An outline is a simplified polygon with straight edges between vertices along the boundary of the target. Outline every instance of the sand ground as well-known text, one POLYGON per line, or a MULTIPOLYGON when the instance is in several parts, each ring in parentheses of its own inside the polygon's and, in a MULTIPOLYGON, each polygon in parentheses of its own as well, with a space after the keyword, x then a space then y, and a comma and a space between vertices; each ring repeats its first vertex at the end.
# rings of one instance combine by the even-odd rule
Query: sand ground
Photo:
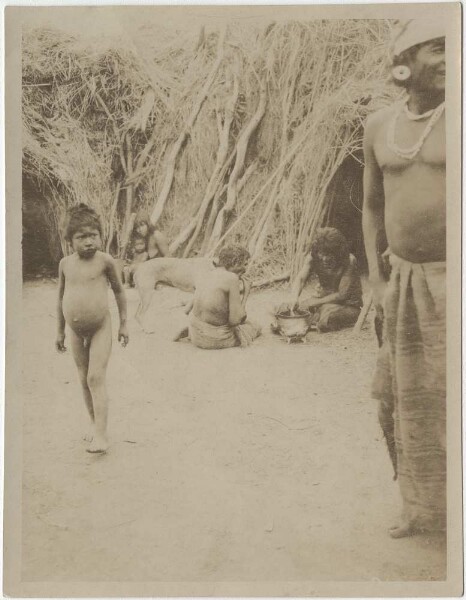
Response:
MULTIPOLYGON (((87 429, 86 416, 71 352, 61 356, 54 351, 56 286, 51 282, 37 282, 24 285, 23 420, 23 579, 27 581, 350 581, 392 581, 435 580, 445 578, 445 540, 422 537, 391 540, 386 528, 396 521, 401 502, 368 388, 377 349, 369 326, 356 338, 350 330, 327 335, 309 334, 307 343, 290 345, 267 331, 251 348, 203 352, 187 343, 173 343, 169 339, 185 319, 179 302, 187 296, 168 287, 158 291, 150 313, 158 333, 145 336, 130 317, 130 345, 124 350, 115 343, 108 374, 111 448, 107 456, 89 456, 80 435, 87 429)), ((285 295, 281 291, 265 291, 251 294, 248 313, 266 328, 271 320, 266 310, 285 295)), ((137 302, 136 290, 128 290, 129 314, 133 316, 137 302)), ((117 327, 116 309, 112 300, 113 329, 117 327)))

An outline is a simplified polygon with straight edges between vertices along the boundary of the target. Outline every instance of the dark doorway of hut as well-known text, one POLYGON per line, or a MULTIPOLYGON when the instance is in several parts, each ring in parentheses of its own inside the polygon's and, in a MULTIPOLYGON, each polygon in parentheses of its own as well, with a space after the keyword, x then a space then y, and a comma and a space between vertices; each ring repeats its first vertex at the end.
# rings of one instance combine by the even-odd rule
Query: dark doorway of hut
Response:
POLYGON ((364 168, 362 150, 345 158, 336 173, 329 187, 329 208, 324 225, 339 229, 347 239, 351 253, 355 255, 362 275, 367 275, 367 260, 365 254, 362 227, 363 181, 364 168))
POLYGON ((54 257, 51 248, 52 233, 45 217, 46 201, 42 192, 29 178, 23 176, 22 183, 22 259, 23 279, 26 279, 55 276, 57 271, 57 264, 59 257, 54 257))

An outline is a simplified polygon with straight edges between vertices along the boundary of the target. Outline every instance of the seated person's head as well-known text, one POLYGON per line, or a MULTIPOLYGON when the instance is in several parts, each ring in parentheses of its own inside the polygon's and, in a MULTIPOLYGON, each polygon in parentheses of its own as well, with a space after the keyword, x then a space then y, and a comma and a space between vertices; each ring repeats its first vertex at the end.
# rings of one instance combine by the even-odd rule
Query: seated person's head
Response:
POLYGON ((317 230, 313 241, 311 245, 311 254, 313 259, 321 263, 324 268, 332 269, 340 267, 348 260, 349 254, 349 247, 346 239, 340 231, 334 228, 326 227, 317 230))
POLYGON ((65 229, 65 238, 72 246, 74 250, 83 256, 92 256, 95 252, 101 248, 102 240, 102 228, 100 220, 96 212, 85 204, 81 203, 70 209, 67 222, 65 229))
POLYGON ((140 216, 136 221, 134 227, 134 233, 139 236, 145 238, 153 231, 153 227, 152 227, 148 218, 144 216, 140 216))
POLYGON ((223 267, 227 270, 240 276, 244 274, 247 268, 250 257, 249 252, 244 247, 237 245, 227 245, 219 253, 217 263, 218 267, 223 267))
POLYGON ((132 247, 135 254, 140 254, 145 252, 147 248, 147 246, 145 238, 140 236, 136 236, 133 241, 132 247))

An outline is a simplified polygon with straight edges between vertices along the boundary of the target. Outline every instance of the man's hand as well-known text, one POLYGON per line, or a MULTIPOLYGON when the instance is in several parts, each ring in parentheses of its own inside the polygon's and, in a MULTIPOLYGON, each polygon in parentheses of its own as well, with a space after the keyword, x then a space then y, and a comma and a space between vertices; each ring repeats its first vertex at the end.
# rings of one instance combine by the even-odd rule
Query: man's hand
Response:
POLYGON ((56 350, 61 353, 62 353, 66 352, 66 348, 64 344, 65 337, 65 333, 59 333, 57 336, 55 344, 56 346, 56 350))
POLYGON ((370 284, 372 291, 374 307, 375 307, 376 313, 380 318, 383 318, 383 312, 384 300, 387 287, 387 283, 382 279, 378 279, 370 281, 370 284))
POLYGON ((122 347, 126 347, 129 341, 129 336, 126 324, 122 325, 121 324, 118 333, 118 341, 121 343, 122 347))

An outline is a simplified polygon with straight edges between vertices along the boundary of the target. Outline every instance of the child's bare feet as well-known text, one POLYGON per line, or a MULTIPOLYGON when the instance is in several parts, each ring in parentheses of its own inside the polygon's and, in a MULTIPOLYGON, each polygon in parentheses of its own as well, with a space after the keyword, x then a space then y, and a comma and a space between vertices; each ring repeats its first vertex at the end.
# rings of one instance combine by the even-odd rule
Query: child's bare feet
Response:
POLYGON ((108 440, 104 437, 95 435, 90 445, 86 451, 90 453, 105 453, 108 448, 108 440))

